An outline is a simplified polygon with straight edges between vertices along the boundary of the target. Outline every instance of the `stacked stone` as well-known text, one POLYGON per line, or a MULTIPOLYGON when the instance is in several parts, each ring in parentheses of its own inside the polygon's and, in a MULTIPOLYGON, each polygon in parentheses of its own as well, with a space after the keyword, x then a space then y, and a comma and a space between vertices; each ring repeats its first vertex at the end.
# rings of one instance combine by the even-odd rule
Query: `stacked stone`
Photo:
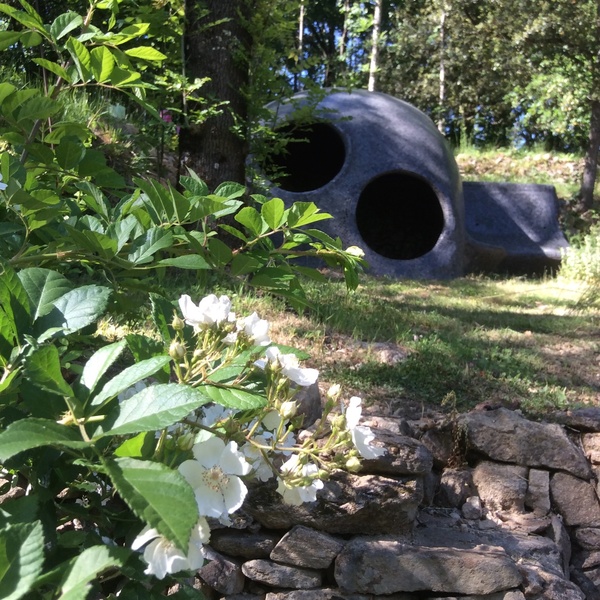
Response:
POLYGON ((209 599, 246 600, 370 600, 379 596, 395 600, 433 600, 458 598, 466 600, 600 600, 600 506, 595 482, 600 466, 600 411, 589 410, 560 415, 561 423, 539 423, 525 419, 520 413, 501 409, 474 411, 455 420, 441 417, 409 423, 400 419, 374 418, 368 423, 376 434, 376 443, 385 446, 387 454, 375 460, 365 461, 360 474, 339 473, 326 483, 314 503, 297 507, 283 504, 272 486, 264 483, 252 489, 244 507, 245 518, 236 528, 214 529, 211 539, 210 562, 197 573, 209 599))

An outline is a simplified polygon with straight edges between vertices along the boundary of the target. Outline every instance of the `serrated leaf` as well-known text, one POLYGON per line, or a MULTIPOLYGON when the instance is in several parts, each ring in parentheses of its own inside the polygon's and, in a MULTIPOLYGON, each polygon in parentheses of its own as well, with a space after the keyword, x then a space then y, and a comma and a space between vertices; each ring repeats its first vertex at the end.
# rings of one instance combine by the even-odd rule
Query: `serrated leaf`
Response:
POLYGON ((107 470, 115 488, 123 499, 137 516, 170 540, 187 553, 190 534, 199 517, 197 505, 192 488, 178 471, 171 469, 160 463, 123 457, 112 461, 107 461, 107 470))
POLYGON ((88 285, 73 289, 56 300, 51 311, 35 322, 35 329, 40 335, 39 342, 48 338, 44 333, 49 329, 60 328, 65 335, 81 329, 95 322, 105 312, 111 292, 109 288, 102 286, 88 285))
POLYGON ((112 546, 92 546, 82 551, 71 563, 66 569, 66 575, 61 586, 61 594, 60 598, 63 600, 74 600, 81 597, 80 592, 87 589, 87 584, 97 577, 97 575, 110 568, 118 567, 122 567, 131 555, 131 550, 124 548, 112 546))
POLYGON ((230 199, 235 199, 243 196, 246 190, 245 186, 236 182, 222 182, 214 191, 214 195, 224 197, 230 199))
POLYGON ((18 339, 22 339, 22 336, 30 332, 31 326, 31 310, 30 301, 26 291, 21 281, 15 271, 8 267, 4 267, 3 271, 0 278, 0 306, 6 317, 5 325, 10 324, 11 328, 18 339))
POLYGON ((209 238, 208 246, 211 256, 217 266, 223 267, 232 260, 233 254, 231 248, 226 244, 217 238, 209 238))
POLYGON ((156 441, 153 432, 144 432, 128 439, 115 449, 114 455, 118 457, 145 458, 150 458, 155 449, 156 441))
POLYGON ((96 351, 85 364, 80 380, 80 382, 89 392, 93 392, 100 379, 105 375, 108 369, 121 355, 127 345, 126 340, 119 340, 119 341, 103 347, 96 351))
POLYGON ((73 11, 69 11, 58 16, 50 26, 50 33, 56 41, 60 39, 75 29, 83 24, 83 17, 73 11))
POLYGON ((3 462, 21 452, 35 448, 46 446, 63 447, 78 449, 88 447, 89 443, 82 440, 81 435, 77 429, 71 428, 48 419, 34 418, 26 418, 14 422, 0 433, 0 462, 3 462))
POLYGON ((41 66, 45 69, 58 76, 62 78, 69 83, 71 83, 71 79, 69 75, 65 69, 60 65, 54 62, 50 61, 46 59, 38 58, 33 58, 32 61, 41 66))
POLYGON ((115 65, 115 61, 114 57, 107 47, 101 46, 92 49, 90 53, 91 62, 90 64, 92 73, 95 79, 98 83, 102 83, 108 80, 110 77, 115 65))
POLYGON ((165 355, 155 356, 137 363, 126 368, 105 384, 99 394, 93 398, 90 404, 92 406, 98 406, 122 393, 138 382, 151 376, 170 362, 170 357, 165 355))
POLYGON ((66 170, 75 169, 79 164, 85 155, 86 149, 80 141, 69 138, 63 138, 56 149, 56 158, 60 167, 66 170))
POLYGON ((168 57, 162 53, 154 48, 146 46, 142 46, 125 50, 125 54, 132 57, 155 62, 164 60, 168 57))
POLYGON ((274 230, 281 226, 285 216, 285 206, 283 200, 277 198, 273 198, 261 206, 261 215, 269 227, 274 230))
POLYGON ((118 435, 135 434, 145 431, 156 431, 169 426, 183 419, 190 413, 211 400, 196 388, 181 384, 159 384, 147 387, 130 398, 123 400, 107 418, 108 425, 103 425, 103 431, 99 437, 118 435))
POLYGON ((27 379, 37 387, 51 393, 71 397, 74 395, 72 389, 67 383, 62 375, 60 359, 58 351, 55 346, 50 345, 40 347, 31 353, 26 359, 25 364, 24 374, 27 379))
POLYGON ((313 202, 295 202, 289 210, 288 217, 288 225, 291 227, 300 227, 315 222, 332 218, 330 214, 326 213, 321 213, 318 207, 313 202))
POLYGON ((237 388, 215 386, 207 384, 197 388, 212 401, 222 406, 238 410, 245 410, 259 408, 265 406, 267 401, 264 395, 237 388))
POLYGON ((231 263, 231 274, 235 276, 243 275, 255 272, 264 266, 265 261, 254 256, 242 254, 238 254, 233 259, 231 263))
POLYGON ((0 585, 3 600, 18 600, 27 594, 31 589, 37 577, 42 574, 44 558, 44 539, 41 521, 35 521, 31 523, 18 523, 10 525, 0 530, 0 585))

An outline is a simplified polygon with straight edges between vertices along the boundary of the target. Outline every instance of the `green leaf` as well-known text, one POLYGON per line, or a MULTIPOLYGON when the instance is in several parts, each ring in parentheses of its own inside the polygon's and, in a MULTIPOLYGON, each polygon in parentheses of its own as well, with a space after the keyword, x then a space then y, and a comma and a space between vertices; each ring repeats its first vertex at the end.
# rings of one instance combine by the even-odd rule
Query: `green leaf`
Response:
POLYGON ((102 83, 108 80, 110 77, 115 65, 115 60, 109 49, 103 46, 93 48, 90 53, 91 63, 91 72, 98 83, 102 83))
POLYGON ((50 337, 44 333, 52 328, 60 328, 65 335, 81 329, 95 322, 105 312, 111 292, 109 288, 102 286, 88 285, 73 289, 65 294, 55 301, 53 309, 36 322, 36 331, 40 334, 39 342, 50 337))
POLYGON ((24 373, 26 378, 37 387, 54 394, 71 397, 74 395, 72 389, 65 380, 62 375, 60 359, 58 351, 56 347, 52 345, 40 347, 31 353, 26 359, 24 373))
POLYGON ((169 345, 174 336, 174 331, 171 324, 175 313, 175 308, 174 304, 163 296, 155 293, 150 293, 151 307, 151 312, 152 320, 157 330, 160 334, 162 340, 165 345, 169 345))
POLYGON ((102 404, 106 401, 115 397, 140 381, 151 376, 170 362, 170 357, 165 355, 155 356, 139 362, 126 368, 105 384, 99 394, 92 399, 91 406, 98 406, 102 404))
POLYGON ((82 440, 80 432, 77 430, 48 419, 32 418, 26 418, 14 422, 0 433, 0 462, 4 462, 13 456, 21 452, 35 448, 45 446, 64 447, 78 449, 89 447, 89 443, 82 440))
POLYGON ((160 61, 164 60, 168 57, 162 53, 154 48, 145 46, 136 47, 125 50, 125 54, 132 57, 141 59, 149 61, 160 61))
POLYGON ((202 256, 195 254, 191 254, 189 255, 184 255, 172 258, 163 259, 158 261, 157 265, 175 267, 182 269, 193 270, 205 270, 213 268, 202 256))
POLYGON ((234 219, 245 227, 255 236, 259 236, 267 230, 266 224, 258 211, 252 207, 246 206, 239 211, 235 216, 234 219))
POLYGON ((131 550, 126 548, 106 546, 92 546, 82 551, 72 562, 62 583, 60 600, 78 600, 86 595, 80 595, 89 589, 89 583, 100 573, 110 568, 122 567, 131 555, 131 550))
POLYGON ((234 258, 231 264, 231 275, 237 276, 252 273, 262 268, 265 263, 263 259, 247 254, 237 254, 234 258))
POLYGON ((315 222, 332 218, 330 214, 320 212, 318 207, 313 202, 295 202, 290 209, 288 215, 288 225, 291 227, 300 227, 315 222))
POLYGON ((96 351, 90 358, 85 365, 81 377, 80 382, 89 392, 93 392, 100 379, 105 375, 108 369, 119 357, 127 346, 126 340, 119 341, 105 346, 96 351))
POLYGON ((0 51, 6 50, 17 42, 21 36, 21 32, 15 31, 0 31, 0 51))
POLYGON ((54 62, 50 61, 46 59, 38 58, 33 58, 32 61, 41 66, 45 69, 58 76, 62 78, 69 83, 71 83, 71 79, 68 74, 66 70, 60 65, 54 62))
POLYGON ((137 516, 170 540, 187 554, 190 535, 192 528, 199 521, 198 509, 193 490, 180 473, 160 463, 129 458, 118 458, 113 461, 106 461, 107 471, 118 493, 137 516))
POLYGON ((20 523, 9 525, 0 531, 0 585, 3 600, 17 600, 27 594, 31 589, 37 577, 43 573, 44 551, 44 539, 41 521, 35 521, 31 523, 20 523))
POLYGON ((4 326, 10 325, 11 329, 14 333, 17 339, 21 340, 25 334, 30 333, 31 327, 31 309, 29 297, 21 281, 15 271, 9 267, 5 266, 0 278, 0 313, 5 313, 6 319, 4 326))
POLYGON ((156 442, 153 432, 143 432, 133 437, 128 439, 119 446, 118 446, 114 452, 115 456, 121 457, 144 458, 150 458, 154 451, 156 442))
POLYGON ((150 386, 130 398, 123 401, 107 418, 107 422, 113 424, 98 437, 114 435, 136 434, 143 431, 156 431, 169 426, 183 419, 190 413, 210 401, 211 399, 195 388, 180 384, 160 384, 150 386))
POLYGON ((155 253, 160 250, 166 248, 171 247, 173 243, 173 236, 170 231, 164 230, 159 227, 154 227, 146 232, 141 238, 136 239, 133 245, 134 250, 129 254, 128 259, 135 264, 143 264, 151 261, 155 253))
POLYGON ((84 44, 75 38, 70 37, 67 41, 65 45, 73 60, 83 82, 87 82, 90 78, 91 68, 91 56, 89 51, 84 44))
POLYGON ((265 406, 267 401, 264 395, 239 388, 214 386, 207 384, 197 388, 211 400, 219 405, 237 410, 245 410, 259 408, 265 406))
POLYGON ((212 257, 214 261, 218 266, 222 267, 231 261, 233 256, 231 248, 226 244, 217 238, 209 238, 208 244, 209 250, 212 257))
POLYGON ((245 186, 242 185, 236 182, 223 182, 214 190, 214 195, 224 197, 230 199, 234 199, 243 196, 246 190, 245 186))
POLYGON ((285 215, 285 206, 283 200, 277 198, 273 198, 261 206, 261 215, 270 228, 274 230, 278 228, 283 223, 285 215))
POLYGON ((75 169, 79 164, 87 151, 81 142, 72 138, 63 138, 56 149, 56 155, 57 161, 60 167, 66 170, 75 169))
POLYGON ((296 279, 296 276, 288 270, 281 268, 273 267, 263 269, 252 277, 251 282, 253 286, 278 289, 287 289, 292 280, 296 279))
POLYGON ((50 26, 50 32, 54 39, 57 41, 75 29, 83 24, 83 17, 72 11, 69 11, 58 16, 50 26))
POLYGON ((46 119, 53 116, 61 109, 61 105, 57 102, 48 97, 42 97, 33 97, 23 103, 18 113, 18 122, 21 123, 31 120, 46 119))

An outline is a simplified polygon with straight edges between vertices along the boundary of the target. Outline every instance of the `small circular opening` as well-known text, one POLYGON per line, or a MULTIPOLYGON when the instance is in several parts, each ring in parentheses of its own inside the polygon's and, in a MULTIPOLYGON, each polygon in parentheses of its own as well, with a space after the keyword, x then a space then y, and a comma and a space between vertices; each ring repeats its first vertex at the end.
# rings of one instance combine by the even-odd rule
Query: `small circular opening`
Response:
POLYGON ((340 172, 345 160, 345 148, 343 140, 337 130, 331 125, 324 123, 316 123, 305 125, 298 125, 291 123, 276 130, 286 142, 281 150, 269 152, 263 164, 263 169, 268 178, 275 182, 283 190, 293 192, 305 192, 315 190, 329 183, 340 172))
POLYGON ((408 260, 420 257, 431 251, 436 244, 443 230, 444 224, 443 211, 436 193, 428 183, 421 178, 406 172, 396 172, 380 176, 371 181, 364 189, 359 198, 356 209, 356 222, 360 234, 370 249, 384 257, 392 259, 408 260))

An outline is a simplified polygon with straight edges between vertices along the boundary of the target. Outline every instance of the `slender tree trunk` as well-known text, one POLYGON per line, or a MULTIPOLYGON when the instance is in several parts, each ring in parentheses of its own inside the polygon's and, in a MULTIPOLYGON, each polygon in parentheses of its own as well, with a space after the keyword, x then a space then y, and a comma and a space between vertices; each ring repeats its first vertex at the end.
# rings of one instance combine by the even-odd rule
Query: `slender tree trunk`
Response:
POLYGON ((584 162, 584 167, 581 186, 579 196, 582 211, 589 210, 593 204, 593 195, 597 174, 600 143, 600 0, 597 0, 595 31, 597 53, 596 53, 592 67, 591 115, 589 141, 584 162))
MULTIPOLYGON (((190 122, 180 132, 180 159, 183 175, 189 166, 213 189, 224 181, 244 182, 247 151, 246 129, 248 110, 244 93, 247 89, 249 74, 247 61, 251 40, 244 24, 246 11, 250 9, 251 2, 247 0, 188 0, 186 7, 185 52, 185 67, 187 75, 191 80, 209 78, 208 82, 199 89, 199 95, 211 103, 223 103, 218 113, 202 122, 195 122, 191 113, 190 122)), ((205 103, 198 103, 189 98, 188 103, 189 111, 208 107, 205 103)))
MULTIPOLYGON (((302 60, 303 47, 304 39, 304 30, 305 8, 304 0, 301 0, 300 4, 298 24, 298 32, 297 45, 298 61, 302 60)), ((299 92, 299 74, 295 72, 294 77, 294 92, 299 92)))
POLYGON ((440 19, 440 56, 439 79, 439 107, 438 130, 442 133, 444 133, 444 124, 445 126, 443 115, 445 100, 445 36, 446 6, 445 2, 442 2, 442 5, 440 19))
POLYGON ((368 85, 368 91, 374 91, 376 83, 376 74, 378 66, 379 42, 381 24, 382 14, 382 0, 375 0, 374 14, 373 19, 372 42, 372 47, 370 61, 368 85))

